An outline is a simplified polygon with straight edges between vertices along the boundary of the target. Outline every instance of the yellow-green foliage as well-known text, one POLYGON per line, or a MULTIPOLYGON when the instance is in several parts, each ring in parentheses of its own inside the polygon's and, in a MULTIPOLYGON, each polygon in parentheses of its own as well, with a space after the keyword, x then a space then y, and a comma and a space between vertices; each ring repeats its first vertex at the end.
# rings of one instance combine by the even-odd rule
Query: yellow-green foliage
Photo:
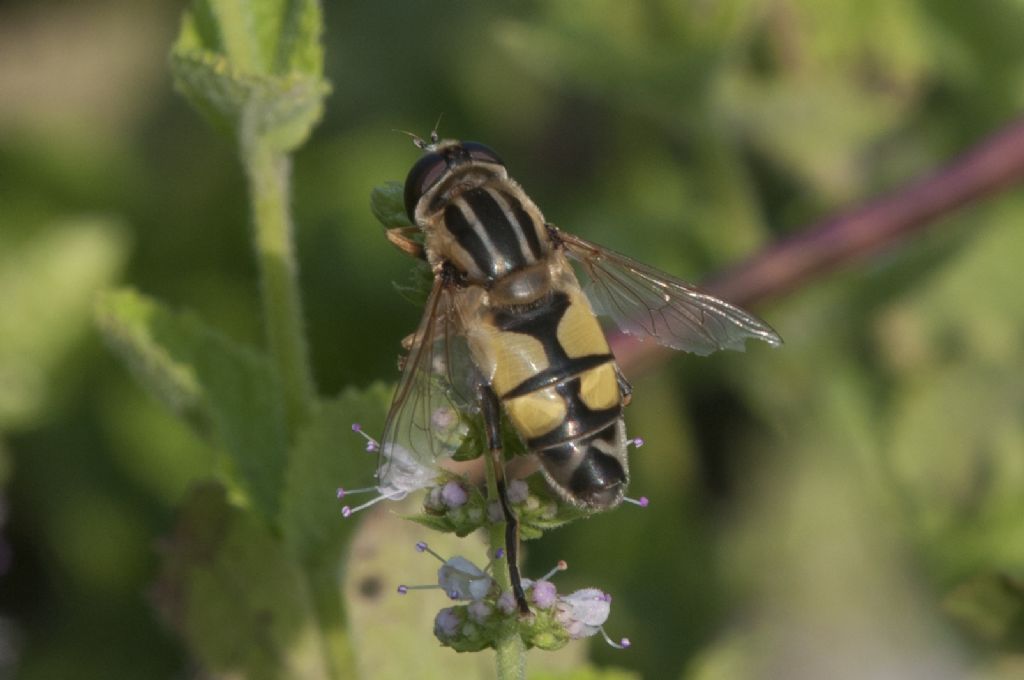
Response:
MULTIPOLYGON (((478 140, 494 147, 552 223, 695 281, 800 228, 929 172, 1018 115, 1024 100, 1023 6, 1015 0, 836 0, 469 3, 196 0, 181 18, 176 3, 89 0, 83 3, 5 3, 0 10, 0 473, 4 481, 0 650, 0 674, 30 679, 186 676, 201 671, 224 677, 492 677, 493 657, 437 648, 430 622, 447 600, 439 591, 394 596, 397 583, 430 583, 438 566, 411 546, 424 537, 444 553, 482 558, 484 544, 429 535, 385 511, 343 524, 334 489, 372 485, 375 461, 349 426, 380 432, 402 339, 417 326, 420 271, 385 241, 379 222, 402 224, 402 211, 369 200, 372 188, 402 180, 419 153, 396 128, 426 135, 441 113, 440 135, 478 140), (316 396, 303 395, 302 374, 288 375, 262 317, 266 298, 278 295, 267 245, 252 238, 265 176, 290 184, 276 203, 293 235, 298 274, 306 330, 290 348, 316 379, 316 396), (173 93, 176 89, 226 136, 216 133, 173 93)), ((609 634, 633 640, 630 651, 572 642, 561 657, 530 651, 528 665, 540 678, 1020 677, 1024 630, 1024 311, 1020 293, 1024 201, 1012 190, 939 219, 925 234, 876 258, 832 273, 756 310, 784 336, 786 346, 702 359, 679 355, 631 378, 635 391, 626 422, 648 444, 632 455, 632 493, 652 502, 572 523, 527 544, 526 576, 537 577, 563 558, 571 568, 555 577, 560 593, 594 585, 614 595, 609 634)))

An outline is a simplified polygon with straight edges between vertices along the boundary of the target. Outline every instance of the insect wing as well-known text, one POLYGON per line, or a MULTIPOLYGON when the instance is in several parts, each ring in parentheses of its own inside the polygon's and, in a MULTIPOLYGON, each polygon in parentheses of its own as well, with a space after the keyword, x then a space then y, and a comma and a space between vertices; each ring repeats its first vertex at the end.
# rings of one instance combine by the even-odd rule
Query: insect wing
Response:
POLYGON ((410 345, 401 376, 387 416, 382 436, 378 472, 379 487, 386 492, 397 494, 428 486, 438 473, 437 459, 452 455, 468 432, 460 412, 474 408, 473 376, 460 331, 453 290, 439 277, 435 282, 426 304, 423 317, 410 345))
POLYGON ((748 312, 649 266, 568 233, 558 231, 557 237, 572 258, 578 262, 589 280, 586 290, 599 313, 609 315, 625 333, 643 338, 650 337, 663 346, 702 355, 722 349, 744 350, 746 339, 757 339, 774 346, 782 345, 782 340, 771 327, 748 312))

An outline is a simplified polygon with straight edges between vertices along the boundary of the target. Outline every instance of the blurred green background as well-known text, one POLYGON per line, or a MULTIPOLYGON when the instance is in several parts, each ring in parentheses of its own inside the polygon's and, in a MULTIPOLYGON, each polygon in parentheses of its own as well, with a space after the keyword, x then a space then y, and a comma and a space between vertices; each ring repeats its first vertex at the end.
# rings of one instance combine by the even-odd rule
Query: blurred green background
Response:
MULTIPOLYGON (((1020 295, 1024 194, 1012 190, 947 218, 914 242, 757 309, 786 338, 786 346, 702 359, 677 355, 646 374, 632 374, 636 394, 627 414, 631 430, 649 443, 633 456, 633 494, 651 497, 648 510, 626 508, 553 532, 529 547, 528 575, 540 575, 558 558, 571 563, 558 588, 601 587, 615 596, 609 632, 635 642, 627 653, 591 643, 594 660, 657 678, 1024 677, 1024 302, 1020 295)), ((294 207, 306 319, 320 393, 394 379, 398 343, 420 316, 390 285, 407 280, 411 263, 387 244, 367 205, 371 187, 403 177, 418 153, 394 128, 426 134, 442 112, 441 134, 491 144, 555 224, 695 281, 776 238, 934 168, 1024 110, 1024 6, 1018 1, 748 0, 627 2, 420 3, 363 1, 324 3, 326 72, 333 85, 324 120, 294 160, 294 207)), ((233 149, 173 92, 166 60, 184 3, 146 0, 64 1, 0 2, 0 469, 4 482, 0 594, 0 674, 29 678, 191 677, 195 667, 147 600, 177 503, 213 466, 207 446, 142 392, 101 343, 91 321, 96 291, 124 283, 201 317, 244 344, 263 345, 244 180, 233 149)), ((434 611, 445 603, 426 595, 404 603, 434 611)))

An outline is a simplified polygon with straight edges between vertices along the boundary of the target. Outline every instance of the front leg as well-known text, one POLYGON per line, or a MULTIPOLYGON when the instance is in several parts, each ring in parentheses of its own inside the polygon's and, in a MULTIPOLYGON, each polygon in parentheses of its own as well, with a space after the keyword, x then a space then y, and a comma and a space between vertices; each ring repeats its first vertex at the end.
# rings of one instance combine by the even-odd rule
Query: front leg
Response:
POLYGON ((508 501, 504 476, 504 462, 502 458, 502 447, 500 427, 500 408, 497 396, 489 386, 481 385, 480 390, 481 409, 484 419, 488 444, 495 467, 499 499, 506 522, 505 548, 512 591, 521 613, 529 614, 529 608, 522 586, 518 563, 518 523, 508 501))
POLYGON ((632 386, 622 373, 620 368, 616 364, 615 369, 616 377, 620 391, 623 407, 628 406, 631 401, 632 395, 632 386))
POLYGON ((419 227, 411 226, 390 228, 385 230, 385 235, 391 243, 407 254, 415 258, 425 260, 427 259, 424 246, 419 242, 410 236, 420 232, 419 227))

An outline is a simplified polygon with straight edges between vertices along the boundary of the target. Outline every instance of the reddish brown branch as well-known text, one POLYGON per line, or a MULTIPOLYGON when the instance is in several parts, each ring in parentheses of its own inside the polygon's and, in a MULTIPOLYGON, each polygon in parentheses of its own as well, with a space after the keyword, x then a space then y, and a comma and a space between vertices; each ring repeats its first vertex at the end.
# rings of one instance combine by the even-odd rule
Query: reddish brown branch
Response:
MULTIPOLYGON (((792 291, 840 267, 863 260, 923 229, 940 217, 962 206, 989 196, 1024 178, 1024 119, 1019 119, 976 145, 939 170, 893 192, 850 211, 821 221, 764 249, 750 258, 703 283, 701 287, 724 299, 745 306, 792 291)), ((654 351, 653 343, 640 344, 629 338, 615 338, 615 350, 625 364, 640 361, 654 351)))

